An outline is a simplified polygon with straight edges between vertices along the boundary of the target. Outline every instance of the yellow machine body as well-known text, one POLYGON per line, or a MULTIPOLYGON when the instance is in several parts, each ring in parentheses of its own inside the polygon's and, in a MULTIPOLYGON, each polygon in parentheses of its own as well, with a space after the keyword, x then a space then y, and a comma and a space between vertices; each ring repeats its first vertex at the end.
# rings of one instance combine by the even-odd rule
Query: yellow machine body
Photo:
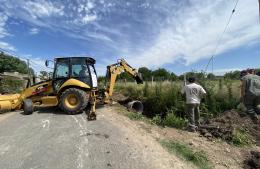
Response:
POLYGON ((117 63, 107 66, 107 80, 105 85, 105 89, 100 92, 97 88, 97 79, 96 72, 94 67, 95 61, 93 58, 85 57, 72 57, 70 58, 55 58, 55 65, 53 75, 53 79, 38 83, 24 89, 20 94, 6 95, 0 95, 0 112, 24 108, 23 109, 26 114, 31 114, 35 106, 45 107, 48 106, 59 106, 61 109, 69 114, 77 113, 83 111, 88 111, 88 119, 93 121, 96 117, 95 113, 96 109, 96 102, 98 95, 102 94, 102 103, 111 103, 111 99, 117 76, 123 72, 126 72, 136 79, 137 83, 142 83, 142 79, 137 70, 133 68, 122 59, 117 61, 117 63))
POLYGON ((65 88, 71 87, 74 86, 81 88, 88 89, 92 88, 87 84, 76 79, 70 78, 72 79, 67 80, 60 88, 58 93, 60 92, 65 88))
POLYGON ((57 106, 59 101, 59 96, 60 92, 66 88, 74 87, 84 89, 87 91, 90 89, 90 86, 76 79, 71 78, 64 82, 60 88, 59 87, 58 93, 54 95, 53 93, 54 93, 52 84, 52 80, 40 83, 25 89, 19 94, 1 95, 0 96, 0 112, 13 110, 21 108, 23 100, 27 98, 31 99, 35 106, 57 106))
POLYGON ((0 95, 0 112, 3 111, 9 111, 15 108, 15 106, 19 99, 20 95, 21 94, 14 94, 10 95, 0 95))

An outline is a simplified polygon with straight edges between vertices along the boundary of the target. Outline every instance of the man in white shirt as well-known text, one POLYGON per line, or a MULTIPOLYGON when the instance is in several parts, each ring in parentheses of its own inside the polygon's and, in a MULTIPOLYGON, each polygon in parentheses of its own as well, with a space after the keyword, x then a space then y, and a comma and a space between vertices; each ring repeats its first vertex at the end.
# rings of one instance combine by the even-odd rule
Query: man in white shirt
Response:
POLYGON ((184 86, 181 93, 186 94, 186 109, 188 117, 188 130, 194 132, 195 132, 199 125, 199 121, 200 113, 199 109, 201 98, 206 95, 206 91, 203 88, 203 87, 195 83, 196 81, 197 80, 193 77, 190 77, 188 80, 189 84, 184 86))

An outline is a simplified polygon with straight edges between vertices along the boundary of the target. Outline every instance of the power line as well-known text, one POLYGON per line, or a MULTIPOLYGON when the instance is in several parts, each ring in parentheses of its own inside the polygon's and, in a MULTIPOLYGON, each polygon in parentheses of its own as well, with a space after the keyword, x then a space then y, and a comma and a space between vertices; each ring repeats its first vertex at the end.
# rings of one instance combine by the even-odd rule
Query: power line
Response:
MULTIPOLYGON (((210 63, 212 62, 212 65, 213 63, 213 59, 219 46, 224 34, 225 34, 225 33, 227 29, 229 24, 230 24, 232 17, 236 10, 237 5, 239 1, 240 0, 237 0, 233 9, 226 25, 223 32, 222 33, 219 38, 217 42, 216 46, 213 51, 213 53, 207 64, 206 69, 205 67, 205 72, 206 72, 210 63)), ((212 66, 212 74, 213 72, 213 65, 212 66)))

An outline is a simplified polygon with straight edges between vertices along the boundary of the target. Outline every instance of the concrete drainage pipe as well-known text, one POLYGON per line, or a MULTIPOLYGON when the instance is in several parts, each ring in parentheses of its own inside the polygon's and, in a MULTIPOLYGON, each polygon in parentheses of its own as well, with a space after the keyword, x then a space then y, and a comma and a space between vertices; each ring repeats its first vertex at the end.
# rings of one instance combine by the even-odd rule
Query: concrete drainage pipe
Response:
POLYGON ((142 113, 143 111, 143 106, 142 102, 138 101, 132 101, 128 103, 127 106, 128 109, 131 109, 139 113, 142 113))

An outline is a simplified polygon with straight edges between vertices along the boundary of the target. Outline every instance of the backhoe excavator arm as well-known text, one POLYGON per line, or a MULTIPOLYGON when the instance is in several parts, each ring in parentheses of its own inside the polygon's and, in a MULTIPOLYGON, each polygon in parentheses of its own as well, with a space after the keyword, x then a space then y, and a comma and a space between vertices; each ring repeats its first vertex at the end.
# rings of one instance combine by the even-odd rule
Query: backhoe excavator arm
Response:
POLYGON ((110 99, 113 93, 114 88, 117 76, 124 72, 128 73, 130 75, 136 80, 137 84, 143 83, 142 77, 141 76, 136 69, 132 68, 124 59, 120 59, 119 61, 118 59, 118 63, 107 66, 107 70, 105 86, 105 93, 104 101, 105 103, 109 103, 111 99, 110 99))

